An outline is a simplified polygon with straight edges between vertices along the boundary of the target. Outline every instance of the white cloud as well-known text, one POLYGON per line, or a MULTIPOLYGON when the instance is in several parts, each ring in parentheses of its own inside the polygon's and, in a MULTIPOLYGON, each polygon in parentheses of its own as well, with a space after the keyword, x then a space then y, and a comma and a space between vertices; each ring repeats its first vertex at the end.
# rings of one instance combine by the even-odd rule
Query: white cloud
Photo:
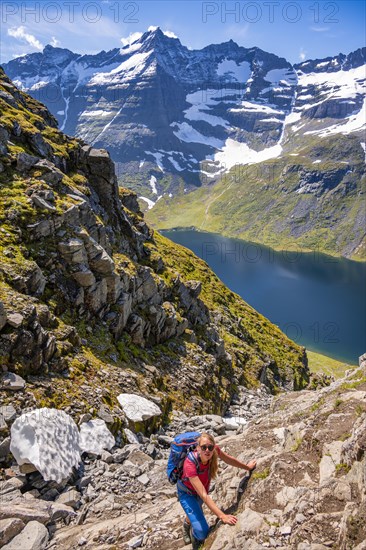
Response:
POLYGON ((158 28, 158 26, 149 26, 148 29, 149 32, 153 32, 157 30, 158 28))
POLYGON ((23 41, 27 43, 31 46, 39 50, 43 50, 43 46, 42 44, 35 36, 30 34, 26 32, 26 28, 23 26, 19 26, 21 27, 16 27, 8 29, 8 35, 23 41))
POLYGON ((133 32, 135 33, 130 33, 130 35, 126 38, 127 37, 122 37, 120 40, 123 46, 130 45, 141 37, 143 33, 139 32, 133 32))
POLYGON ((300 49, 299 56, 300 61, 304 61, 306 59, 306 55, 307 55, 305 50, 301 47, 300 49))
POLYGON ((59 47, 61 43, 60 42, 59 40, 54 37, 52 37, 51 43, 50 41, 51 46, 55 47, 59 47))
POLYGON ((174 32, 167 30, 162 32, 164 33, 164 35, 168 36, 166 37, 174 38, 178 38, 175 34, 174 32))
POLYGON ((325 32, 329 30, 329 28, 327 27, 311 27, 311 30, 315 32, 325 32))

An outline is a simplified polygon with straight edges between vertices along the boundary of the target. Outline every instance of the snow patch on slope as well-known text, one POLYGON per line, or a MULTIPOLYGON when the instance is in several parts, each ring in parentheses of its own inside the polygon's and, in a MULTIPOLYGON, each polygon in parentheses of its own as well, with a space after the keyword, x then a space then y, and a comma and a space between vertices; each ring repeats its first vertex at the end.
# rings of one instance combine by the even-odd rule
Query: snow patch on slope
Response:
POLYGON ((251 74, 250 64, 245 61, 241 63, 238 63, 233 60, 228 60, 226 57, 222 62, 218 64, 217 71, 218 76, 224 76, 228 77, 233 80, 234 79, 241 83, 247 82, 251 74))
POLYGON ((152 193, 157 195, 157 190, 156 186, 157 180, 155 176, 153 175, 151 175, 150 180, 150 184, 152 191, 152 193))
POLYGON ((213 147, 217 148, 221 148, 223 145, 223 141, 213 137, 203 135, 191 126, 185 122, 181 123, 172 123, 171 126, 177 130, 172 133, 179 139, 184 142, 191 143, 199 143, 213 147))

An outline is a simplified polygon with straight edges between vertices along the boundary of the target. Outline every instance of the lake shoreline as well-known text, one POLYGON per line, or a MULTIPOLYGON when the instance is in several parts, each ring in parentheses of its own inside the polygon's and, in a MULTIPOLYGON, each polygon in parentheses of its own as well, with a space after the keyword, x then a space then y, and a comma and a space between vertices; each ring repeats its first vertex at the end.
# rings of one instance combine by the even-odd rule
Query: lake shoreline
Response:
POLYGON ((244 299, 248 304, 274 324, 292 340, 310 351, 351 366, 357 364, 358 358, 366 349, 364 338, 366 331, 365 315, 362 306, 366 301, 366 293, 362 282, 366 277, 366 263, 324 254, 319 251, 279 250, 258 243, 225 237, 219 234, 193 229, 186 230, 180 228, 173 231, 163 230, 159 232, 165 236, 191 250, 208 264, 225 285, 244 299))
POLYGON ((271 245, 258 241, 252 241, 247 239, 243 239, 239 237, 235 237, 230 234, 222 233, 200 229, 194 226, 180 227, 176 227, 164 229, 153 226, 154 230, 164 235, 170 232, 178 232, 190 231, 202 234, 207 234, 222 237, 233 240, 249 243, 254 246, 258 246, 270 249, 275 252, 290 253, 313 254, 319 254, 323 256, 327 256, 331 259, 341 260, 343 259, 348 261, 366 265, 366 259, 358 258, 349 258, 345 256, 320 249, 308 248, 295 244, 286 248, 279 246, 271 245))

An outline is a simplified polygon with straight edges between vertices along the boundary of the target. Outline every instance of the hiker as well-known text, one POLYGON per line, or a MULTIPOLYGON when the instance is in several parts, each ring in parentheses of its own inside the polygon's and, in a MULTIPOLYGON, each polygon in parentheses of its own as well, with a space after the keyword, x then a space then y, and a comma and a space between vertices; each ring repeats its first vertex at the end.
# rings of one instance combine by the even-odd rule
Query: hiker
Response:
POLYGON ((183 526, 184 543, 189 544, 191 541, 194 549, 198 549, 208 535, 209 527, 202 509, 203 502, 224 524, 235 525, 237 521, 236 517, 221 511, 208 494, 209 490, 210 480, 216 477, 218 468, 218 457, 229 465, 251 471, 256 467, 256 461, 253 460, 246 464, 227 454, 216 445, 213 436, 207 433, 202 433, 197 440, 196 450, 189 453, 185 459, 183 465, 183 473, 181 478, 177 482, 178 499, 186 514, 183 526))

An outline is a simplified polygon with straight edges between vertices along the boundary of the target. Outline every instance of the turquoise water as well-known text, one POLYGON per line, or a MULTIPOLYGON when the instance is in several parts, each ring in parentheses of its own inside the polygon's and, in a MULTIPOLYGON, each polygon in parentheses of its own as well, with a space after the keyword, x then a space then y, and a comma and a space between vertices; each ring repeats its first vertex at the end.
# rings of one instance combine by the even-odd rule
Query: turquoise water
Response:
POLYGON ((226 238, 218 235, 188 230, 184 231, 167 231, 161 232, 173 241, 190 249, 197 255, 205 260, 222 281, 232 290, 237 293, 249 304, 275 324, 293 340, 309 349, 352 364, 358 364, 358 357, 366 352, 366 264, 328 256, 316 252, 306 253, 283 251, 277 252, 267 247, 239 240, 226 238))

